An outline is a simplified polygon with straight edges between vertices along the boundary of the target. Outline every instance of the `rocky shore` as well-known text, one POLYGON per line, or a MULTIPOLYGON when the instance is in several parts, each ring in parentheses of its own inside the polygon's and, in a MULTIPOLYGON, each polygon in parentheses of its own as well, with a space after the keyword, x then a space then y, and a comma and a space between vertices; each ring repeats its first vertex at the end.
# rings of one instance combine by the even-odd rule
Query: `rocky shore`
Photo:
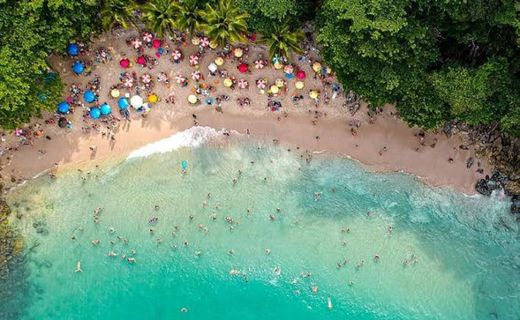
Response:
MULTIPOLYGON (((467 140, 465 144, 458 147, 464 149, 470 146, 474 147, 476 156, 489 158, 494 172, 477 181, 475 185, 475 190, 481 194, 489 196, 496 190, 504 190, 505 194, 511 197, 511 213, 517 216, 517 221, 520 221, 520 139, 509 136, 505 134, 498 129, 498 125, 493 127, 487 126, 478 126, 470 128, 463 124, 455 122, 451 122, 446 124, 443 131, 449 136, 456 133, 464 132, 467 140)), ((468 162, 468 167, 472 166, 472 163, 468 162)))

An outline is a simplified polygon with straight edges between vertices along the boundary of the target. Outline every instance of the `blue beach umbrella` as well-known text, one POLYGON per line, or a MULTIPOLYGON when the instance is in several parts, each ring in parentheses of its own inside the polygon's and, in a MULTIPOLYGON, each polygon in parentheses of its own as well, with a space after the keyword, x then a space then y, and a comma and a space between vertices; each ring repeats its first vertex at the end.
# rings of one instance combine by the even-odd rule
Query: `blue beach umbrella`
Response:
POLYGON ((82 63, 79 61, 75 61, 73 64, 72 68, 73 70, 76 74, 80 74, 84 71, 84 67, 82 63))
POLYGON ((100 118, 101 114, 101 112, 99 108, 95 107, 90 109, 90 113, 89 113, 91 118, 93 119, 97 119, 100 118))
POLYGON ((67 102, 63 101, 58 104, 57 110, 58 112, 63 114, 67 113, 70 109, 70 105, 67 102))
POLYGON ((120 99, 119 97, 118 103, 119 109, 122 110, 127 109, 129 106, 130 105, 128 99, 124 98, 125 97, 121 97, 120 99))
POLYGON ((186 170, 188 166, 188 164, 186 160, 182 160, 181 165, 182 170, 186 170))
POLYGON ((72 56, 77 56, 79 53, 79 47, 78 45, 74 43, 70 43, 67 47, 67 53, 72 56))
POLYGON ((111 107, 106 103, 105 103, 100 106, 100 111, 102 115, 109 115, 111 112, 111 107))
POLYGON ((96 96, 93 91, 89 90, 87 90, 86 92, 85 90, 84 96, 83 94, 84 99, 87 103, 91 103, 95 101, 96 100, 96 96))

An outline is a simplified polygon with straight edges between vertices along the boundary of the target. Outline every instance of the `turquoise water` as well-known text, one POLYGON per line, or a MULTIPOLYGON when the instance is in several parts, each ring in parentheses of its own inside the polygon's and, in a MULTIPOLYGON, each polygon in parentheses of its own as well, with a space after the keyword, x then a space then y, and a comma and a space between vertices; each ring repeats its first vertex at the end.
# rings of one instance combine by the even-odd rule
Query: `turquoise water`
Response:
POLYGON ((449 190, 428 187, 406 174, 372 174, 353 161, 317 155, 308 164, 297 151, 251 141, 236 141, 228 144, 210 144, 196 148, 182 148, 169 152, 79 171, 71 169, 59 174, 56 180, 45 177, 38 178, 12 193, 8 199, 19 218, 13 219, 27 241, 26 258, 22 263, 9 301, 3 301, 2 313, 10 318, 31 319, 520 319, 520 261, 519 228, 508 212, 508 202, 496 198, 470 197, 449 190), (187 160, 188 170, 184 176, 180 171, 181 160, 187 160), (102 207, 98 223, 94 223, 94 209, 102 207), (75 272, 77 261, 81 263, 82 272, 75 272))

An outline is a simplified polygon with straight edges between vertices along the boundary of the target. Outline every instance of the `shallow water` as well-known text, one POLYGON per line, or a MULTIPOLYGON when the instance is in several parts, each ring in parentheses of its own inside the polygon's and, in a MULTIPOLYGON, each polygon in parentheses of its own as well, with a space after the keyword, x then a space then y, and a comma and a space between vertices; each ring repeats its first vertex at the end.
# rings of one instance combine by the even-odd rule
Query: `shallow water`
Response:
POLYGON ((471 197, 445 189, 431 188, 405 174, 377 174, 366 171, 354 161, 318 155, 308 164, 296 151, 250 141, 236 141, 230 144, 209 144, 199 147, 166 148, 164 143, 155 146, 171 152, 150 155, 149 148, 118 164, 92 169, 89 174, 71 170, 61 173, 55 181, 42 176, 12 193, 8 200, 21 218, 13 220, 27 239, 26 260, 17 276, 20 295, 14 295, 9 302, 4 301, 3 315, 24 319, 401 319, 518 319, 520 315, 520 251, 518 226, 508 212, 508 202, 497 198, 471 197), (180 169, 182 159, 188 162, 187 174, 183 175, 180 169), (103 208, 96 225, 93 212, 98 206, 103 208), (136 259, 135 264, 122 259, 123 255, 136 259), (82 272, 75 272, 77 260, 81 262, 82 272), (153 216, 158 218, 157 223, 148 223, 153 216), (96 239, 101 241, 96 247, 90 242, 96 239), (327 308, 328 297, 333 307, 327 308))

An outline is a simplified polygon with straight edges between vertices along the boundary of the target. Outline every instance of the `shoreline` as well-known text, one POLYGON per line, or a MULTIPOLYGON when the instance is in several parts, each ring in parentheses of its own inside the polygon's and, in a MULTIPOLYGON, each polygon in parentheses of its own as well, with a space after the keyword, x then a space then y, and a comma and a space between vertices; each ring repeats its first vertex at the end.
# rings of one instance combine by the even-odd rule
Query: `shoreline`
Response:
MULTIPOLYGON (((481 175, 470 169, 466 169, 465 160, 471 153, 464 150, 452 151, 456 156, 453 163, 440 159, 443 152, 454 147, 455 139, 439 139, 435 148, 427 147, 419 151, 415 151, 413 145, 407 145, 408 139, 391 139, 391 134, 385 139, 381 136, 386 133, 382 128, 402 121, 388 117, 384 114, 379 116, 372 128, 364 128, 366 132, 355 138, 348 132, 349 128, 342 119, 332 118, 323 118, 316 126, 303 114, 290 115, 280 120, 268 114, 256 115, 250 114, 220 113, 207 109, 196 113, 199 126, 210 127, 216 130, 233 130, 245 136, 248 129, 251 136, 265 142, 276 141, 295 152, 303 153, 307 152, 333 155, 354 160, 371 172, 399 172, 412 175, 424 183, 436 187, 447 187, 469 195, 475 195, 474 184, 481 175), (379 146, 386 145, 388 150, 380 156, 373 136, 380 138, 379 146), (319 140, 311 139, 317 135, 321 135, 319 140)), ((73 133, 66 134, 52 139, 62 142, 77 140, 73 153, 67 148, 61 148, 61 143, 47 143, 47 153, 38 155, 37 148, 32 147, 25 148, 12 155, 11 163, 7 167, 24 175, 24 182, 52 172, 58 162, 58 168, 80 165, 93 165, 113 159, 124 159, 133 151, 151 143, 164 139, 193 127, 193 121, 190 117, 184 116, 173 121, 162 120, 150 129, 143 123, 155 119, 148 119, 133 121, 127 130, 118 133, 116 143, 112 145, 111 140, 95 135, 82 135, 78 136, 73 133), (37 167, 29 159, 40 156, 37 167), (88 147, 96 144, 96 152, 94 156, 88 147)), ((405 126, 405 131, 414 131, 405 126)), ((36 142, 46 142, 44 139, 36 142)))

